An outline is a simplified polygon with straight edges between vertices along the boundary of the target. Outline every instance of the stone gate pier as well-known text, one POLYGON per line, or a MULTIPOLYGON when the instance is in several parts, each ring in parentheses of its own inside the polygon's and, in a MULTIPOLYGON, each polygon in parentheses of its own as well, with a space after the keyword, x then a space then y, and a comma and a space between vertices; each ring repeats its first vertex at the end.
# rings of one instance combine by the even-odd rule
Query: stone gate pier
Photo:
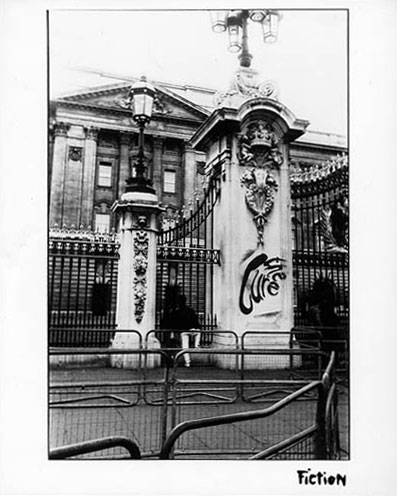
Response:
MULTIPOLYGON (((118 233, 120 244, 120 252, 116 318, 117 330, 111 347, 115 349, 139 349, 139 334, 132 332, 124 332, 128 330, 137 330, 144 340, 148 332, 155 328, 156 262, 157 221, 157 217, 161 210, 159 206, 158 199, 154 192, 128 191, 122 195, 120 200, 115 202, 112 209, 118 219, 118 233)), ((113 367, 128 368, 138 368, 139 355, 131 354, 111 355, 111 363, 113 367)), ((150 354, 147 359, 146 366, 151 367, 158 365, 159 357, 150 354)), ((159 348, 160 346, 155 336, 149 336, 149 348, 159 348)))
MULTIPOLYGON (((192 138, 193 147, 206 153, 206 174, 222 176, 221 196, 216 208, 214 232, 214 245, 221 250, 222 264, 214 273, 214 311, 217 315, 219 328, 236 332, 239 337, 248 331, 245 340, 245 348, 289 348, 289 332, 293 326, 292 230, 291 225, 289 172, 289 143, 303 134, 309 122, 295 118, 291 111, 277 100, 257 92, 255 96, 230 95, 203 124, 192 138)), ((287 366, 289 358, 285 356, 271 361, 276 368, 287 366)), ((227 337, 217 339, 213 346, 226 348, 232 346, 227 337)), ((245 366, 264 368, 258 355, 249 362, 246 358, 245 366)), ((216 360, 220 366, 227 367, 230 359, 220 355, 216 360)))

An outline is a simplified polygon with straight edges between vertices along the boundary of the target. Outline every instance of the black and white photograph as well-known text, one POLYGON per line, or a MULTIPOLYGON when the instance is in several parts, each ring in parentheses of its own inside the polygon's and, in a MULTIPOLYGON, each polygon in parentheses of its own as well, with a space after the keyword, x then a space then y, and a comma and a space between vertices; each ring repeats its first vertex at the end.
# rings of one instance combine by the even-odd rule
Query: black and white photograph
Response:
POLYGON ((347 122, 347 10, 260 10, 250 9, 222 11, 49 11, 50 144, 49 161, 49 458, 85 459, 134 457, 150 460, 349 459, 349 192, 347 122), (305 69, 299 77, 289 63, 295 52, 307 52, 322 29, 327 31, 305 69), (72 82, 77 86, 60 96, 52 95, 53 87, 72 82), (219 87, 220 73, 226 73, 228 82, 219 87), (303 29, 305 34, 292 49, 293 41, 303 29), (130 70, 125 75, 116 73, 116 66, 130 70), (86 77, 100 82, 81 86, 86 77), (115 51, 120 59, 111 73, 115 51), (189 58, 195 47, 203 54, 189 58), (90 59, 103 67, 89 68, 90 59), (296 98, 300 115, 294 114, 296 98))
MULTIPOLYGON (((40 165, 25 160, 17 176, 21 183, 33 176, 32 182, 16 195, 13 208, 31 234, 29 243, 12 227, 22 254, 35 242, 37 259, 29 258, 10 286, 28 294, 21 316, 24 336, 32 324, 20 356, 18 340, 8 341, 16 369, 25 352, 39 350, 34 359, 39 368, 27 366, 21 387, 19 370, 7 387, 20 398, 11 406, 30 423, 36 440, 22 456, 28 464, 30 451, 44 472, 17 482, 13 470, 4 473, 6 494, 53 494, 296 494, 390 494, 391 486, 380 475, 379 492, 359 480, 379 453, 389 461, 374 473, 385 473, 391 458, 369 439, 395 439, 395 430, 386 427, 396 398, 383 389, 383 378, 390 380, 393 361, 376 363, 375 354, 389 346, 389 331, 382 308, 392 308, 389 282, 373 281, 385 268, 381 260, 390 251, 388 243, 376 254, 384 222, 381 214, 370 220, 366 213, 381 211, 372 193, 373 183, 387 179, 386 166, 369 175, 364 150, 375 156, 368 121, 376 100, 355 91, 359 38, 354 33, 360 14, 348 3, 270 4, 261 8, 249 2, 193 6, 106 2, 81 6, 64 3, 37 9, 41 51, 36 70, 44 106, 37 125, 40 144, 40 165), (378 379, 369 372, 384 367, 378 379), (364 132, 357 138, 360 121, 364 132)), ((1 430, 11 446, 10 457, 23 447, 19 423, 10 430, 3 414, 1 430)), ((29 158, 29 139, 13 148, 29 158)), ((14 48, 16 53, 29 50, 27 37, 14 48)), ((10 19, 22 6, 6 9, 10 19)))

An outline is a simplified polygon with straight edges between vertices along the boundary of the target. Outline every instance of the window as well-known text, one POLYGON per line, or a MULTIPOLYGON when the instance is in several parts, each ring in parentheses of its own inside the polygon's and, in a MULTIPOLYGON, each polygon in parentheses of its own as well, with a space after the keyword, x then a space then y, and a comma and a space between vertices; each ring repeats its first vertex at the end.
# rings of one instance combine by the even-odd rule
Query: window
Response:
POLYGON ((95 216, 95 230, 101 232, 109 232, 110 224, 110 215, 108 214, 102 214, 96 213, 95 216))
POLYGON ((100 162, 99 164, 98 179, 98 186, 111 187, 112 185, 112 164, 109 162, 100 162))
POLYGON ((175 193, 176 191, 176 172, 174 171, 164 171, 164 180, 163 191, 166 193, 175 193))

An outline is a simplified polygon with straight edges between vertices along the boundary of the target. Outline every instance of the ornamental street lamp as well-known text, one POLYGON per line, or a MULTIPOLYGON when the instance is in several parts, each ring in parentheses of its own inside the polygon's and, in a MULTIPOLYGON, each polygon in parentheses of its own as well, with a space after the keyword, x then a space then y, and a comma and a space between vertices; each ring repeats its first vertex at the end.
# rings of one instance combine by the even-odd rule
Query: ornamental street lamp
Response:
POLYGON ((213 31, 217 33, 228 31, 229 41, 229 51, 236 53, 240 52, 239 58, 241 67, 250 67, 252 56, 249 52, 248 47, 248 35, 247 28, 249 19, 262 25, 263 38, 265 43, 272 43, 277 40, 278 24, 281 15, 276 10, 232 10, 230 11, 211 11, 212 27, 213 31))
POLYGON ((129 96, 132 106, 133 118, 138 126, 139 130, 138 155, 134 164, 134 169, 135 175, 127 179, 127 183, 126 192, 136 191, 154 193, 155 191, 152 186, 152 181, 146 177, 145 172, 144 139, 144 130, 146 125, 150 122, 152 114, 153 103, 155 95, 155 89, 152 85, 148 83, 146 77, 142 76, 140 80, 131 86, 129 96))

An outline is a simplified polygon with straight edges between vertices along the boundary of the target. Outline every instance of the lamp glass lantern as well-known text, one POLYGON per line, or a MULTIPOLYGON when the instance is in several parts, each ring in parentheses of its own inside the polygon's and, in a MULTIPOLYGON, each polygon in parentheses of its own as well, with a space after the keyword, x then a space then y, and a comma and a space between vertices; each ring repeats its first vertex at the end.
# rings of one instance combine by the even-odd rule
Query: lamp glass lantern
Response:
POLYGON ((266 11, 264 10, 252 10, 249 15, 251 20, 255 22, 263 22, 266 16, 266 11))
POLYGON ((279 16, 278 12, 274 11, 268 11, 267 15, 262 22, 262 26, 263 32, 264 42, 269 43, 273 43, 277 40, 278 30, 279 16))
POLYGON ((229 40, 229 51, 233 53, 236 53, 240 51, 242 46, 241 41, 240 30, 239 26, 229 26, 228 28, 229 40))
POLYGON ((240 11, 231 11, 227 19, 227 25, 229 40, 229 50, 234 53, 240 51, 242 47, 242 33, 241 35, 242 27, 242 16, 240 11))
POLYGON ((153 103, 155 95, 155 90, 153 86, 147 82, 146 76, 142 76, 140 80, 133 85, 132 86, 130 91, 133 98, 133 119, 139 123, 147 123, 151 119, 153 107, 153 103))
POLYGON ((210 14, 211 16, 212 28, 214 32, 219 33, 224 32, 226 29, 226 21, 227 11, 211 11, 210 14))

